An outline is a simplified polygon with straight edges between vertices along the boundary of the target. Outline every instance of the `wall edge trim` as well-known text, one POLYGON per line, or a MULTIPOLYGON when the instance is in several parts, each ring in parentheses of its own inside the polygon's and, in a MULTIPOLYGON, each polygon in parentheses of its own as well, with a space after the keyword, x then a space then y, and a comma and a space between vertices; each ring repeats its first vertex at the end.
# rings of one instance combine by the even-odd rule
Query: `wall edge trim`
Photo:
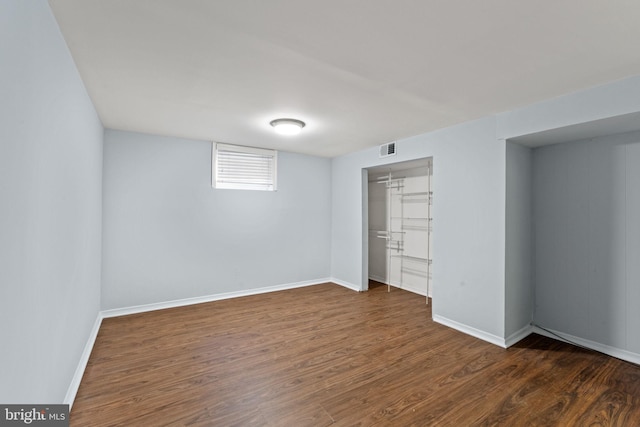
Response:
POLYGON ((63 403, 69 405, 69 411, 71 411, 74 401, 78 391, 91 354, 99 332, 103 318, 102 312, 98 312, 97 316, 84 348, 73 376, 64 398, 63 403))
POLYGON ((433 321, 443 325, 457 330, 466 334, 490 343, 505 348, 507 347, 506 342, 503 338, 461 323, 438 315, 433 314, 433 321))
POLYGON ((578 337, 565 333, 549 329, 543 329, 537 326, 532 326, 532 332, 554 339, 572 344, 576 344, 607 355, 616 358, 639 365, 640 365, 640 354, 629 351, 578 337))
POLYGON ((180 299, 148 304, 133 306, 104 310, 101 312, 104 318, 115 317, 177 307, 216 301, 221 300, 254 295, 315 285, 332 282, 330 278, 317 279, 290 283, 231 292, 222 293, 203 296, 180 299))
POLYGON ((506 348, 510 347, 528 336, 533 332, 533 325, 526 325, 526 326, 515 332, 505 339, 505 346, 506 348))
POLYGON ((347 288, 351 290, 359 292, 363 292, 364 291, 361 287, 351 283, 338 279, 331 277, 328 281, 347 288))

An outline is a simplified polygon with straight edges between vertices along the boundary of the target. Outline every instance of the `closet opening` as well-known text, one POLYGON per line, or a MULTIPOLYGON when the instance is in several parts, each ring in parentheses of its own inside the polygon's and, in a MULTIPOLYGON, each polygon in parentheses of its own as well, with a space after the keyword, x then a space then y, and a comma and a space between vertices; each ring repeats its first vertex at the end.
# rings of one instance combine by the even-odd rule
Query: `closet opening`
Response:
POLYGON ((367 290, 369 281, 377 282, 387 286, 387 291, 392 292, 395 287, 425 296, 426 304, 430 303, 433 285, 432 280, 432 233, 433 229, 432 218, 433 194, 432 188, 433 162, 432 157, 416 160, 385 165, 366 169, 365 204, 364 220, 367 234, 367 266, 365 270, 367 281, 367 290))

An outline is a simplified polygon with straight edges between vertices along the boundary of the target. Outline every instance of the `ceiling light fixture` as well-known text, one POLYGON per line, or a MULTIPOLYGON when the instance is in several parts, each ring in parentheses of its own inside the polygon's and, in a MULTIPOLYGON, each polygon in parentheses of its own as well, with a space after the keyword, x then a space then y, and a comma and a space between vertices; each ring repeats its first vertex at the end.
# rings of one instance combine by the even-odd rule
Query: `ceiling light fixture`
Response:
POLYGON ((304 122, 296 119, 284 118, 279 118, 281 119, 276 119, 270 122, 270 125, 274 128, 277 133, 285 135, 295 135, 300 133, 305 126, 304 122))

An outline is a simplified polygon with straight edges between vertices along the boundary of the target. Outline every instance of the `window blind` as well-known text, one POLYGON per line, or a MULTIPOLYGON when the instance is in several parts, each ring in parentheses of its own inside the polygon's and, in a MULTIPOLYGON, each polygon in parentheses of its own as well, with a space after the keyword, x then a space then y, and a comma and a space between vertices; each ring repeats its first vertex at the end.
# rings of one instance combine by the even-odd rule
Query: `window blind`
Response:
POLYGON ((213 163, 212 167, 213 173, 212 185, 216 188, 227 189, 238 189, 272 191, 276 191, 276 179, 277 151, 271 150, 215 143, 213 149, 213 163))

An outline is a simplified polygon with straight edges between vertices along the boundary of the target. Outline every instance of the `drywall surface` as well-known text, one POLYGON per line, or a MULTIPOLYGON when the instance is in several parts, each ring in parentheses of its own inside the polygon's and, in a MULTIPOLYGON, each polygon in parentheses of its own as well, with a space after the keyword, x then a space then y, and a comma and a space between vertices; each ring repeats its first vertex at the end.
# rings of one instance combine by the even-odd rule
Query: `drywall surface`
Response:
POLYGON ((0 2, 0 95, 0 248, 0 389, 0 403, 62 403, 99 312, 101 247, 101 188, 103 128, 88 96, 46 1, 7 0, 0 2))
POLYGON ((113 309, 301 282, 330 277, 331 202, 330 159, 282 152, 278 153, 278 188, 277 192, 215 189, 211 187, 211 143, 207 142, 108 130, 105 135, 104 178, 103 309, 113 309))
POLYGON ((628 78, 541 102, 497 115, 498 125, 497 138, 505 139, 589 122, 596 120, 640 112, 640 75, 628 78))
POLYGON ((635 353, 640 353, 640 311, 637 307, 640 296, 640 228, 640 133, 630 133, 586 141, 556 145, 534 149, 534 206, 535 236, 535 321, 542 326, 594 342, 635 353))
POLYGON ((388 222, 387 189, 386 185, 378 183, 374 181, 368 181, 368 206, 369 238, 368 252, 369 260, 368 264, 369 268, 369 278, 383 283, 387 283, 387 243, 386 239, 379 237, 382 232, 386 232, 388 228, 388 222))
POLYGON ((367 259, 366 247, 362 243, 367 241, 368 225, 363 223, 363 203, 367 201, 362 192, 366 187, 366 174, 362 170, 373 166, 433 156, 433 177, 432 186, 434 194, 433 213, 433 316, 439 316, 496 337, 504 337, 505 287, 505 142, 495 139, 495 118, 491 117, 430 133, 398 141, 397 156, 379 159, 377 147, 332 159, 332 277, 362 289, 366 288, 366 276, 363 272, 367 259))
POLYGON ((533 257, 532 222, 532 150, 522 146, 507 142, 506 149, 506 214, 505 289, 506 301, 505 334, 507 338, 530 324, 533 314, 533 286, 532 267, 533 257))

